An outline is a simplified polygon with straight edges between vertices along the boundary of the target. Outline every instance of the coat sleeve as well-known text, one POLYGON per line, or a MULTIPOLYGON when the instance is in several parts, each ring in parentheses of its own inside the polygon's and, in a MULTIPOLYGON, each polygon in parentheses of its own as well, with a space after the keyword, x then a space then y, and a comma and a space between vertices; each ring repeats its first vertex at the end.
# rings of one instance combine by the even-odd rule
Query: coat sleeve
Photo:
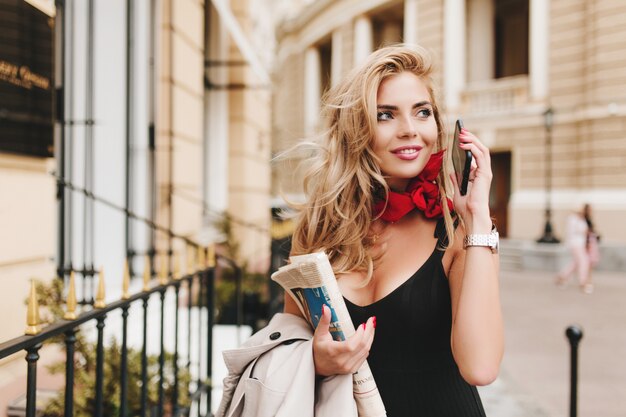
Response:
MULTIPOLYGON (((277 393, 288 391, 290 381, 299 373, 298 356, 295 352, 305 352, 299 346, 312 338, 312 331, 306 321, 299 317, 289 314, 276 314, 266 328, 261 330, 250 338, 239 348, 222 352, 229 375, 224 379, 222 398, 215 417, 228 417, 240 415, 243 409, 258 401, 263 404, 275 403, 277 393), (285 344, 286 340, 293 343, 285 344)), ((314 380, 314 371, 310 379, 314 380)), ((310 350, 308 356, 312 357, 310 350)))
POLYGON ((226 413, 230 406, 233 399, 234 392, 238 385, 240 379, 240 375, 236 374, 230 374, 224 379, 223 386, 223 392, 221 401, 217 411, 214 417, 225 417, 226 413))

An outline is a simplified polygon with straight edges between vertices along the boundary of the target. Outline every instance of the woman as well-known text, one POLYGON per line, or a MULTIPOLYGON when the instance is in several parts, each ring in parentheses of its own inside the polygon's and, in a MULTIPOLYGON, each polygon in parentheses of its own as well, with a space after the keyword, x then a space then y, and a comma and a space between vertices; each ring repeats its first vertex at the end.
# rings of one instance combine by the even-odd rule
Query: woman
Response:
MULTIPOLYGON (((462 197, 448 163, 444 164, 445 134, 431 79, 432 67, 428 56, 422 48, 399 45, 383 48, 373 53, 366 62, 327 94, 325 109, 328 128, 316 163, 304 181, 308 201, 302 206, 292 242, 292 255, 324 250, 329 256, 357 332, 346 342, 333 341, 328 331, 329 312, 326 308, 313 338, 313 355, 317 375, 321 377, 355 372, 367 358, 389 416, 485 416, 475 385, 487 385, 496 378, 503 352, 503 327, 499 296, 498 255, 493 253, 495 239, 488 204, 491 175, 489 150, 470 132, 462 130, 460 148, 471 151, 476 164, 471 171, 469 191, 462 197)), ((301 315, 291 297, 285 297, 285 312, 301 315)))
POLYGON ((557 286, 564 287, 574 272, 577 272, 580 289, 585 293, 590 294, 594 291, 591 276, 591 268, 598 262, 599 258, 596 236, 590 216, 590 206, 586 203, 579 212, 574 212, 569 215, 567 221, 567 226, 566 245, 571 255, 571 260, 560 272, 557 276, 556 281, 557 286))
POLYGON ((600 262, 600 251, 599 247, 600 237, 595 228, 592 220, 591 207, 589 204, 584 204, 583 209, 584 216, 588 227, 586 250, 589 258, 589 267, 588 276, 586 280, 586 283, 583 289, 585 293, 593 293, 592 269, 600 262))

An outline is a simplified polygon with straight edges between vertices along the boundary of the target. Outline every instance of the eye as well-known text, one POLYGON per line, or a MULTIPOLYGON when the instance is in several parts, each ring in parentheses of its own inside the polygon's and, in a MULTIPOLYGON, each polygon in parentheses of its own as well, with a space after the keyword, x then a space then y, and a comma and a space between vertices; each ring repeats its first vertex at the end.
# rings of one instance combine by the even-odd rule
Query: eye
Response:
POLYGON ((391 120, 393 117, 391 112, 389 111, 379 111, 377 114, 377 120, 380 121, 384 121, 391 120))
POLYGON ((422 108, 417 111, 417 116, 424 118, 429 118, 433 113, 433 111, 431 109, 427 108, 422 108))

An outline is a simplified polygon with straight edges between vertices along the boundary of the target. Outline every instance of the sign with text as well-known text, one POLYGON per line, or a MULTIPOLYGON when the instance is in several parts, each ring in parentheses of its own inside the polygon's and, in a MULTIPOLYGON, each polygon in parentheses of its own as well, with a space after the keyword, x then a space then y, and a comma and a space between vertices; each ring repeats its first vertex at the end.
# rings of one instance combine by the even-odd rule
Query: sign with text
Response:
POLYGON ((0 151, 32 156, 49 157, 53 155, 54 105, 53 60, 54 54, 54 21, 50 16, 23 0, 0 0, 0 76, 0 151))

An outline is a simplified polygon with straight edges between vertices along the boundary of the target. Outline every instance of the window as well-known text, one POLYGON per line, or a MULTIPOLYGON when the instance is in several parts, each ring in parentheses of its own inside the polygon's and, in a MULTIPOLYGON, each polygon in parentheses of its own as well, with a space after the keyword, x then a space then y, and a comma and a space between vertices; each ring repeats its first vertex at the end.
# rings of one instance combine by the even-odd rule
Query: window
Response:
POLYGON ((529 54, 529 4, 528 0, 495 0, 495 78, 500 78, 523 74, 528 74, 529 54))
POLYGON ((373 42, 374 50, 395 43, 402 42, 404 6, 404 3, 400 3, 379 11, 371 17, 373 29, 373 42))
POLYGON ((320 92, 322 96, 330 87, 331 85, 331 67, 332 47, 332 43, 329 38, 329 40, 323 43, 318 47, 319 51, 320 61, 320 92))

